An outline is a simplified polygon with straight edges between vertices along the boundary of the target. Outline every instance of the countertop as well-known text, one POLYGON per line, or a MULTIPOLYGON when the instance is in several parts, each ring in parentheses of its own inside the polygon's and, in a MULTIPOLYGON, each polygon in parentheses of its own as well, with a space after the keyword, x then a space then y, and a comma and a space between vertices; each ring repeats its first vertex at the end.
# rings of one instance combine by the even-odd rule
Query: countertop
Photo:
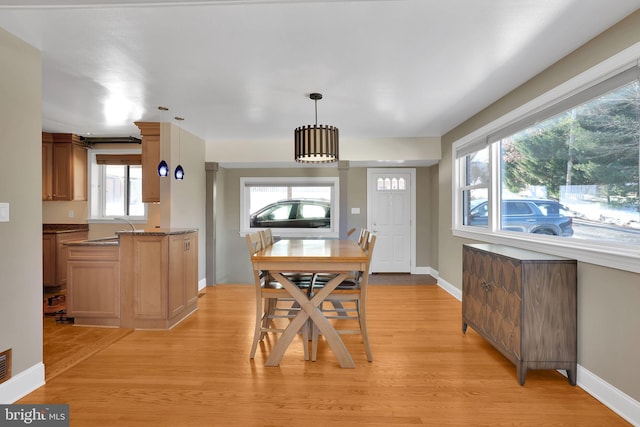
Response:
POLYGON ((43 234, 54 234, 71 233, 81 231, 89 231, 89 224, 43 224, 43 234))
POLYGON ((119 246, 120 242, 118 236, 109 237, 105 238, 90 240, 84 240, 68 242, 64 243, 64 245, 69 246, 119 246))
POLYGON ((90 240, 83 240, 64 243, 68 246, 120 246, 120 236, 160 236, 173 235, 186 234, 199 231, 195 229, 170 228, 168 229, 156 228, 144 229, 128 230, 116 231, 116 236, 90 240))
POLYGON ((123 235, 150 236, 160 236, 171 235, 186 234, 199 231, 195 228, 150 228, 148 229, 124 230, 115 232, 119 236, 123 235))

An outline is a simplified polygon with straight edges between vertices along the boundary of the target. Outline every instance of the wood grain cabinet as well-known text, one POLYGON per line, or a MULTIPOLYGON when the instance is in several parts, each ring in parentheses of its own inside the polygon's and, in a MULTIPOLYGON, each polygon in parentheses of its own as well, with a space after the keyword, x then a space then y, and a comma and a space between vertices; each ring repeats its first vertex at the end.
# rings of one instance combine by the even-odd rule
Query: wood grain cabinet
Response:
POLYGON ((197 232, 190 231, 165 233, 160 231, 156 232, 132 233, 119 232, 120 242, 120 262, 122 297, 121 327, 145 329, 169 329, 197 309, 198 289, 198 239, 197 232))
POLYGON ((88 231, 72 231, 74 232, 52 233, 43 233, 43 286, 50 287, 65 286, 67 282, 67 273, 68 249, 65 242, 86 240, 88 237, 88 231))
POLYGON ((42 132, 42 200, 81 201, 87 201, 87 150, 85 146, 77 135, 66 133, 62 134, 58 133, 53 134, 42 132))
POLYGON ((135 122, 136 126, 140 129, 142 140, 142 201, 145 203, 156 203, 160 202, 160 178, 157 172, 158 165, 160 161, 160 122, 135 122))
POLYGON ((120 327, 120 277, 119 246, 115 243, 109 244, 89 246, 85 245, 68 245, 68 281, 67 304, 67 315, 74 318, 77 325, 120 327))
POLYGON ((463 247, 462 329, 465 334, 468 324, 488 341, 515 365, 519 382, 524 386, 527 369, 558 369, 566 371, 570 384, 576 385, 577 351, 577 261, 501 245, 485 244, 468 244, 463 247))

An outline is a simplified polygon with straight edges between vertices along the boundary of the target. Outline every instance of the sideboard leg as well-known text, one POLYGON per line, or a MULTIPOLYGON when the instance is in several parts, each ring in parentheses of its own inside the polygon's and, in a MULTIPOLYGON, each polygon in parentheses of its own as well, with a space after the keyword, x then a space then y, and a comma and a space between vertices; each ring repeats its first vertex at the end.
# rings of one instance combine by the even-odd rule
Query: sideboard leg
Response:
POLYGON ((466 334, 467 329, 468 325, 467 323, 463 322, 462 325, 462 333, 465 334, 466 334))
POLYGON ((572 368, 574 369, 567 369, 566 372, 568 379, 569 383, 573 386, 576 386, 577 382, 576 373, 576 369, 577 367, 572 368))
POLYGON ((518 380, 522 387, 525 383, 525 376, 526 378, 527 369, 526 362, 521 361, 517 361, 516 363, 516 367, 518 380))

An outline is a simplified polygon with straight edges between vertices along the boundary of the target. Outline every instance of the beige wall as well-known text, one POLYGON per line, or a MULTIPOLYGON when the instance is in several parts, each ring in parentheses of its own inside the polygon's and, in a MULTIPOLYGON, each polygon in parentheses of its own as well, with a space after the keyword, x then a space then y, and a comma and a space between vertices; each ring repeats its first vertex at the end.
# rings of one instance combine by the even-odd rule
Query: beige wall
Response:
MULTIPOLYGON (((440 157, 440 137, 424 137, 422 138, 373 138, 364 140, 343 138, 340 139, 340 159, 344 161, 359 162, 368 162, 382 160, 400 162, 410 160, 437 161, 440 157)), ((206 152, 208 162, 229 163, 233 162, 250 163, 268 163, 289 162, 293 161, 293 152, 292 139, 285 138, 280 140, 218 141, 207 141, 206 152)))
MULTIPOLYGON (((216 283, 249 283, 253 281, 245 238, 240 235, 239 213, 240 205, 240 177, 320 176, 339 176, 339 170, 334 167, 324 167, 322 168, 258 168, 254 169, 242 168, 220 168, 218 172, 217 192, 216 245, 216 283)), ((430 171, 434 168, 420 167, 416 169, 417 206, 416 211, 418 236, 416 241, 417 251, 416 267, 430 267, 432 245, 431 228, 432 211, 437 201, 432 195, 431 178, 436 176, 430 171)), ((341 207, 341 212, 347 212, 346 231, 354 227, 357 231, 366 226, 367 212, 367 169, 360 167, 348 168, 346 183, 341 182, 340 192, 347 191, 348 206, 346 210, 341 207), (360 214, 351 214, 351 207, 360 207, 360 214)), ((356 239, 356 233, 350 237, 356 239)))
MULTIPOLYGON (((12 375, 14 379, 28 370, 32 372, 40 369, 40 382, 44 380, 42 368, 42 264, 41 141, 41 57, 37 50, 4 31, 0 29, 0 131, 0 158, 2 162, 0 169, 0 202, 10 204, 10 222, 0 222, 0 311, 3 320, 0 324, 0 352, 10 348, 13 354, 12 375)), ((0 403, 9 403, 13 380, 0 384, 0 403)))
MULTIPOLYGON (((640 342, 637 329, 640 324, 640 311, 637 307, 640 300, 640 275, 579 262, 578 269, 578 361, 579 365, 635 399, 640 401, 640 370, 634 369, 640 356, 640 342)), ((461 288, 462 239, 453 237, 451 233, 451 199, 452 193, 451 146, 453 142, 575 76, 625 49, 640 42, 640 11, 638 11, 517 89, 445 135, 442 140, 442 159, 439 168, 439 272, 442 279, 457 288, 461 288)))

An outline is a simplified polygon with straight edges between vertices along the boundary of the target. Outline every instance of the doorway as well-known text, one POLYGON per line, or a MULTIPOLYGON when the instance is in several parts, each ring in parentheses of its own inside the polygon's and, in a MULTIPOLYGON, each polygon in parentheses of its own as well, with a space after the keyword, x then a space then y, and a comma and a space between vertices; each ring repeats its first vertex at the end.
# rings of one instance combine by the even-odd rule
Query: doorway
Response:
POLYGON ((416 172, 415 168, 368 168, 367 173, 367 227, 377 236, 376 245, 370 267, 372 273, 383 272, 408 273, 415 269, 415 211, 416 201, 415 180, 416 172))

